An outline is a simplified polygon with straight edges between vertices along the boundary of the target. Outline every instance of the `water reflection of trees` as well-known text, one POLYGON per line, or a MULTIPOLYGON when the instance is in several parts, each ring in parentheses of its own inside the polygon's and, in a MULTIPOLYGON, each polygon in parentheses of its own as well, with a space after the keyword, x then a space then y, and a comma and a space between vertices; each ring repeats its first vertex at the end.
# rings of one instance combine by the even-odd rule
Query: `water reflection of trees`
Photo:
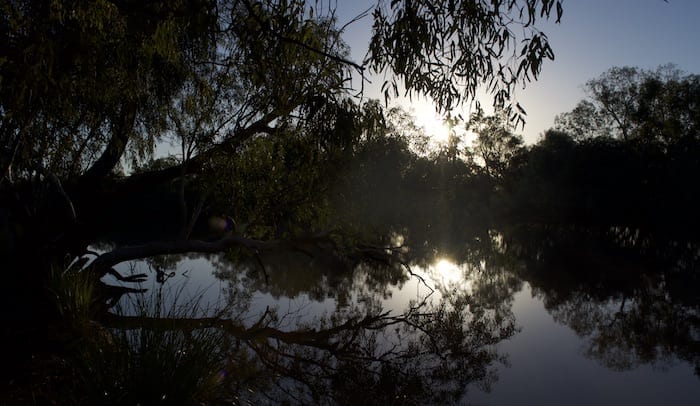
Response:
POLYGON ((678 241, 628 229, 585 230, 559 227, 520 227, 507 233, 508 250, 526 262, 519 275, 530 282, 536 295, 542 298, 547 309, 557 321, 567 325, 586 341, 585 354, 612 369, 621 370, 631 369, 646 364, 661 366, 671 364, 677 359, 686 361, 695 367, 696 374, 700 376, 700 302, 695 288, 700 281, 698 272, 699 248, 697 244, 678 241))
MULTIPOLYGON (((341 296, 354 298, 326 314, 306 315, 303 310, 266 308, 251 324, 249 315, 198 318, 186 317, 173 318, 128 316, 109 316, 106 321, 114 329, 158 329, 178 334, 206 329, 217 329, 226 335, 225 345, 218 350, 225 354, 225 384, 238 389, 238 401, 269 402, 364 404, 414 404, 459 402, 470 384, 488 388, 496 379, 495 365, 504 358, 494 349, 497 343, 512 336, 516 330, 512 314, 479 299, 465 290, 446 290, 437 295, 418 296, 403 309, 383 309, 381 302, 388 285, 396 281, 389 278, 382 284, 375 279, 375 286, 383 286, 377 290, 350 275, 336 275, 345 282, 337 284, 322 282, 333 269, 308 273, 306 288, 300 285, 289 288, 282 286, 295 277, 303 268, 300 263, 297 270, 291 264, 288 277, 276 267, 268 266, 269 291, 284 295, 315 290, 319 298, 341 296)), ((263 278, 242 267, 247 284, 263 283, 263 278)), ((392 275, 396 268, 375 266, 378 274, 392 275)), ((229 297, 229 303, 250 301, 250 296, 229 297)), ((231 267, 225 266, 229 272, 220 272, 219 276, 235 277, 231 267)), ((230 292, 250 291, 250 285, 230 292)), ((233 277, 232 284, 241 283, 242 279, 233 277)), ((358 266, 358 274, 370 275, 358 266)), ((237 303, 239 309, 249 308, 245 304, 237 303)), ((219 264, 230 265, 226 260, 219 264)))
MULTIPOLYGON (((228 303, 248 313, 247 317, 180 319, 175 324, 165 319, 112 319, 113 327, 164 329, 177 332, 215 328, 227 337, 225 371, 231 371, 226 384, 245 400, 351 403, 413 403, 458 401, 470 385, 490 386, 497 377, 495 371, 503 356, 496 352, 496 345, 516 332, 512 311, 513 297, 527 280, 555 319, 573 329, 585 341, 585 354, 611 369, 630 369, 647 364, 665 367, 680 358, 699 369, 700 302, 692 287, 698 286, 698 245, 623 227, 600 229, 570 226, 527 225, 496 231, 450 230, 416 225, 393 228, 406 233, 389 232, 371 245, 358 245, 350 252, 327 246, 290 244, 284 249, 230 252, 208 257, 220 279, 227 282, 228 303), (429 300, 419 296, 404 309, 385 309, 382 304, 391 294, 442 257, 460 265, 468 282, 441 286, 429 300), (303 303, 299 309, 252 309, 252 292, 268 293, 275 299, 306 297, 311 301, 334 303, 325 313, 306 314, 303 303)), ((170 258, 153 262, 152 266, 168 274, 177 263, 170 258)))
MULTIPOLYGON (((209 258, 228 287, 229 304, 250 301, 252 292, 268 293, 276 299, 306 296, 311 302, 332 299, 334 306, 324 314, 303 314, 303 310, 267 309, 261 318, 214 320, 181 320, 179 329, 219 326, 237 350, 229 354, 229 367, 245 364, 252 375, 238 376, 234 386, 242 393, 254 392, 251 401, 267 395, 276 401, 286 400, 346 403, 413 403, 458 401, 469 384, 488 386, 496 380, 496 364, 504 358, 495 351, 496 344, 516 333, 512 310, 513 296, 527 280, 555 319, 573 329, 585 342, 585 355, 612 369, 625 370, 648 364, 663 367, 682 359, 700 370, 700 301, 693 287, 698 285, 698 245, 627 228, 596 229, 570 226, 531 225, 506 228, 501 233, 461 231, 450 244, 416 243, 430 241, 443 231, 435 228, 415 228, 402 241, 401 248, 377 245, 349 254, 323 250, 296 249, 261 251, 254 255, 241 252, 209 258), (410 282, 411 270, 426 269, 439 258, 447 258, 460 265, 470 283, 443 286, 426 303, 419 297, 406 308, 388 312, 381 304, 398 288, 410 282)), ((393 238, 383 238, 378 243, 386 243, 393 238)), ((239 308, 251 311, 249 304, 239 308)))
POLYGON ((401 262, 391 261, 391 255, 386 256, 381 264, 371 261, 341 257, 330 252, 322 251, 312 253, 291 249, 265 251, 254 256, 248 255, 239 255, 233 258, 219 257, 212 262, 215 266, 215 275, 220 279, 227 281, 235 281, 245 286, 248 291, 268 293, 276 299, 283 297, 293 298, 305 294, 312 300, 319 301, 334 299, 340 307, 346 305, 362 291, 381 297, 389 297, 391 288, 402 285, 410 278, 401 262))

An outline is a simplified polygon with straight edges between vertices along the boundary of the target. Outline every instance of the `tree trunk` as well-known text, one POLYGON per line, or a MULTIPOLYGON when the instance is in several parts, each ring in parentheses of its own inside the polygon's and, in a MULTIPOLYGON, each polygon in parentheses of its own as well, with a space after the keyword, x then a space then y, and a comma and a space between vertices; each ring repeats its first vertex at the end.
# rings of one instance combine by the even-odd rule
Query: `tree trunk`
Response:
POLYGON ((128 142, 132 133, 136 116, 136 106, 132 101, 123 106, 117 122, 113 124, 113 129, 112 136, 107 146, 100 157, 95 162, 85 173, 80 180, 82 184, 91 185, 109 175, 119 162, 125 151, 128 142))

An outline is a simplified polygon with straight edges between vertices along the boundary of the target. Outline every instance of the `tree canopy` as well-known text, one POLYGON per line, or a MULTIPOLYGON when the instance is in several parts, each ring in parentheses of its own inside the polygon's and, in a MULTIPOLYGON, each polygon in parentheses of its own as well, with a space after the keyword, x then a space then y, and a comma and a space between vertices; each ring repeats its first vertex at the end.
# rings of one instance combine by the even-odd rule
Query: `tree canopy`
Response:
POLYGON ((624 140, 635 140, 672 144, 683 139, 696 138, 700 127, 698 110, 700 93, 700 76, 693 74, 686 74, 672 65, 663 65, 654 70, 648 70, 632 67, 613 67, 599 77, 586 83, 585 88, 589 97, 581 101, 572 111, 556 116, 555 128, 568 132, 577 139, 582 139, 603 136, 624 140))
POLYGON ((432 96, 442 109, 449 109, 462 99, 472 99, 479 85, 485 84, 499 106, 510 108, 510 96, 515 85, 536 78, 544 60, 554 58, 546 36, 534 24, 554 13, 558 21, 562 13, 561 2, 546 0, 499 1, 379 2, 372 15, 374 23, 370 52, 362 64, 350 61, 333 8, 322 3, 293 0, 189 0, 146 2, 125 0, 88 2, 64 0, 56 1, 2 1, 0 21, 0 40, 5 44, 0 52, 0 130, 2 182, 27 177, 39 168, 64 178, 101 179, 125 162, 139 163, 149 159, 157 144, 173 136, 186 147, 182 159, 197 158, 190 169, 202 164, 213 152, 232 151, 255 134, 277 134, 279 129, 295 127, 300 132, 309 119, 323 120, 314 115, 324 104, 336 104, 348 97, 350 70, 393 73, 391 88, 398 94, 398 80, 407 92, 432 96), (516 28, 524 28, 527 35, 522 38, 515 34, 516 28))

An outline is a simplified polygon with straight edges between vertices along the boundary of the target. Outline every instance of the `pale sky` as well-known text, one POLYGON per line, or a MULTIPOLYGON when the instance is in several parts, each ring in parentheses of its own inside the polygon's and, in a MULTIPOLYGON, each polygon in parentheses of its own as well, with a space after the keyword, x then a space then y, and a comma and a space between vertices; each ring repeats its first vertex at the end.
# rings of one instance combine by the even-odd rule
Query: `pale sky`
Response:
MULTIPOLYGON (((564 15, 560 24, 549 23, 539 26, 548 36, 555 55, 555 60, 544 64, 539 80, 518 91, 516 98, 526 109, 528 114, 525 128, 519 131, 528 143, 535 142, 541 133, 552 127, 555 115, 570 110, 585 96, 582 89, 584 83, 614 66, 634 66, 649 69, 671 62, 687 73, 700 73, 700 0, 671 0, 667 3, 662 0, 566 0, 564 4, 564 15)), ((366 52, 371 30, 371 15, 347 28, 345 38, 352 50, 352 60, 361 62, 366 52)), ((376 3, 371 0, 338 0, 338 15, 340 26, 376 3)), ((428 101, 409 103, 407 99, 395 101, 413 110, 419 122, 430 132, 430 127, 436 125, 433 110, 428 101)), ((379 90, 383 78, 374 78, 372 86, 366 87, 365 97, 383 99, 379 90)), ((482 106, 491 106, 491 99, 481 99, 482 106)), ((461 113, 468 113, 467 105, 461 113)))

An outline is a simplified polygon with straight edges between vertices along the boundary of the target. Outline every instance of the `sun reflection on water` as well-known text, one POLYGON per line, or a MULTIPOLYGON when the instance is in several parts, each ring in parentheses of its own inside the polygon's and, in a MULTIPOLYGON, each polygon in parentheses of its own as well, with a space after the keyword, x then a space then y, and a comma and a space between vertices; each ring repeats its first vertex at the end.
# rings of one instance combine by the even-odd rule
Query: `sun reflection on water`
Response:
POLYGON ((439 258, 430 268, 430 273, 435 282, 447 286, 459 283, 464 280, 464 273, 462 268, 448 259, 444 258, 439 258))

